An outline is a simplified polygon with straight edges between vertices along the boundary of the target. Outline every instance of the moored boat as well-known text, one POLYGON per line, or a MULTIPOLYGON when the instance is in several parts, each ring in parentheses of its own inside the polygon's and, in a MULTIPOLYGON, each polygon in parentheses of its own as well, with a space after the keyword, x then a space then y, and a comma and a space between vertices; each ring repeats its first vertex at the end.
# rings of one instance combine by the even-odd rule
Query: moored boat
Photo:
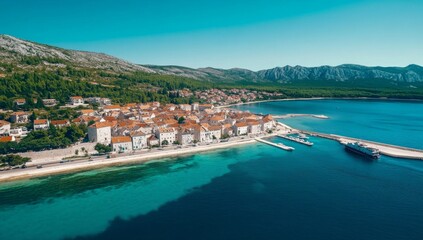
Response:
POLYGON ((360 155, 374 159, 376 159, 380 158, 380 153, 378 149, 373 148, 369 147, 362 143, 358 142, 349 142, 347 143, 343 143, 345 147, 345 149, 356 154, 360 155))

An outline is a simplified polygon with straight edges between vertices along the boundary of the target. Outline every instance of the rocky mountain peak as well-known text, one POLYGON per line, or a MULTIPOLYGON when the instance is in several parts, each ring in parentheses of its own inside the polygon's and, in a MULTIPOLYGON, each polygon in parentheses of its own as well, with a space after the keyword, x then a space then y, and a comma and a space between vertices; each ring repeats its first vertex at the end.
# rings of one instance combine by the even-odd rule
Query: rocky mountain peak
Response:
POLYGON ((68 62, 77 66, 118 71, 134 71, 155 72, 155 71, 146 67, 131 63, 115 57, 106 54, 82 51, 68 50, 23 40, 15 37, 2 34, 4 35, 0 35, 0 55, 6 62, 13 63, 18 63, 24 57, 38 57, 41 59, 51 58, 58 59, 68 62))

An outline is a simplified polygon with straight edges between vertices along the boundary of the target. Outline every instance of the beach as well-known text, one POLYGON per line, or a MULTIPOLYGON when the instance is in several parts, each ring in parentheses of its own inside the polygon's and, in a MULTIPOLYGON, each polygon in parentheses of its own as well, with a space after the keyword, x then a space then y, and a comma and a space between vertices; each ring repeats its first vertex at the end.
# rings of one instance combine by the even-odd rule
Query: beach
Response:
MULTIPOLYGON (((118 165, 132 163, 143 163, 164 158, 169 158, 184 155, 188 155, 206 151, 216 150, 234 147, 242 145, 256 143, 254 138, 245 137, 244 139, 238 139, 227 142, 214 143, 207 145, 193 146, 182 148, 158 150, 150 152, 148 151, 137 153, 131 155, 119 156, 111 158, 104 156, 98 158, 94 158, 91 162, 87 159, 73 162, 73 161, 61 163, 54 163, 50 165, 45 165, 41 168, 32 167, 25 169, 14 169, 6 171, 0 173, 0 182, 13 181, 17 180, 63 173, 86 170, 108 166, 118 165)), ((268 137, 273 136, 268 134, 268 137)))

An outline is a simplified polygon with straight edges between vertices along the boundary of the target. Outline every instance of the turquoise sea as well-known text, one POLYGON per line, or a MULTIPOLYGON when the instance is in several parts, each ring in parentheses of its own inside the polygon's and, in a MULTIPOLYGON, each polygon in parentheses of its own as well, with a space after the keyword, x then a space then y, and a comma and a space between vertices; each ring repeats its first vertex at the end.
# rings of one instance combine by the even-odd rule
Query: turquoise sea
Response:
MULTIPOLYGON (((0 239, 180 239, 319 239, 374 240, 423 239, 423 162, 382 157, 379 161, 370 161, 344 151, 341 145, 329 140, 312 137, 313 148, 272 137, 273 142, 282 142, 297 149, 291 153, 258 143, 228 149, 157 161, 146 164, 111 167, 98 170, 0 184, 0 239)), ((312 118, 292 118, 283 121, 294 126, 312 130, 335 133, 415 147, 419 147, 423 142, 423 102, 342 101, 315 101, 272 102, 238 107, 260 113, 311 113, 328 115, 332 119, 324 120, 312 118)))
POLYGON ((306 100, 302 101, 290 101, 268 102, 233 107, 242 110, 248 110, 255 113, 271 114, 278 115, 293 113, 304 114, 322 114, 330 117, 330 120, 318 119, 312 117, 284 119, 283 122, 293 127, 305 130, 311 130, 326 133, 330 133, 388 143, 416 148, 423 149, 423 101, 393 101, 371 100, 357 100, 353 101, 349 100, 306 100))

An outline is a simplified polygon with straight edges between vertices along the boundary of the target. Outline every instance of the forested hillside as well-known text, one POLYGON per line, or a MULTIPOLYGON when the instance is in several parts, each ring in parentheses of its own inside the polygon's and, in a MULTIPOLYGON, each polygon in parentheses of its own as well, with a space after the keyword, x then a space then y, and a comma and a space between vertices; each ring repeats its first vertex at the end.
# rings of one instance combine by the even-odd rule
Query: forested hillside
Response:
POLYGON ((25 98, 27 102, 26 108, 35 107, 34 99, 54 98, 61 103, 66 103, 71 95, 106 97, 110 98, 116 103, 157 101, 164 102, 185 103, 195 100, 191 98, 180 98, 169 93, 169 91, 186 88, 193 90, 216 88, 244 88, 283 93, 282 97, 373 97, 414 98, 423 99, 423 71, 421 66, 411 65, 405 68, 371 68, 353 65, 344 65, 337 67, 303 68, 298 66, 290 68, 286 67, 256 72, 244 69, 234 69, 226 70, 211 68, 195 69, 173 66, 165 67, 136 65, 114 57, 103 54, 68 50, 30 42, 5 35, 0 35, 0 108, 9 109, 14 108, 13 101, 18 98, 25 98))

